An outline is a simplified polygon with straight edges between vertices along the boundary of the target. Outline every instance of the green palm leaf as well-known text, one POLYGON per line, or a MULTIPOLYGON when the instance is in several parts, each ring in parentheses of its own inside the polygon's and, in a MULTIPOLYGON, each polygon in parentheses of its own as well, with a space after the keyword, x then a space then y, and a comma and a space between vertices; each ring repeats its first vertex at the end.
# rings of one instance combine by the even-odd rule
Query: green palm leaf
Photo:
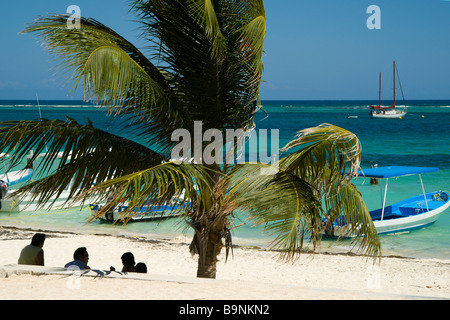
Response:
POLYGON ((356 234, 356 242, 359 242, 361 247, 374 256, 380 255, 380 241, 372 220, 361 195, 350 181, 355 175, 359 168, 361 159, 361 148, 359 140, 354 134, 344 129, 328 124, 324 124, 317 127, 310 128, 300 131, 296 139, 287 144, 284 148, 285 152, 292 148, 301 147, 295 152, 279 161, 281 170, 291 173, 306 181, 313 186, 316 197, 323 200, 322 205, 327 214, 334 213, 333 222, 343 215, 348 224, 345 234, 350 235, 356 234))
MULTIPOLYGON (((257 101, 259 84, 263 71, 250 67, 257 61, 261 61, 263 53, 248 45, 244 51, 243 28, 264 11, 261 1, 230 1, 133 1, 133 10, 139 17, 147 38, 155 44, 155 59, 161 60, 161 66, 172 85, 172 92, 176 99, 171 99, 171 105, 177 104, 177 108, 186 118, 185 126, 178 126, 193 131, 193 121, 202 120, 205 130, 212 128, 223 130, 230 128, 243 128, 252 124, 257 101), (242 15, 244 5, 250 11, 242 15)), ((259 33, 259 44, 264 43, 264 34, 259 33)))
POLYGON ((335 180, 342 180, 348 177, 354 176, 359 168, 361 160, 361 147, 358 138, 352 133, 344 129, 328 124, 323 124, 316 127, 306 129, 299 132, 296 139, 287 144, 283 149, 285 151, 298 147, 302 147, 290 155, 280 160, 280 167, 285 171, 293 173, 304 179, 314 185, 320 190, 326 192, 335 180))
POLYGON ((36 169, 38 174, 52 174, 46 178, 23 187, 16 192, 20 194, 27 194, 32 193, 35 197, 39 196, 42 205, 53 195, 60 194, 67 185, 72 181, 73 183, 71 196, 90 188, 93 184, 161 164, 166 159, 161 155, 142 145, 132 141, 95 128, 90 121, 87 125, 82 125, 69 117, 66 121, 57 120, 25 121, 16 121, 2 122, 0 126, 0 149, 12 154, 11 166, 15 166, 30 150, 34 150, 34 154, 30 161, 34 162, 43 154, 43 159, 36 169))
MULTIPOLYGON (((235 166, 230 172, 227 179, 222 181, 228 191, 223 200, 227 205, 228 210, 238 210, 247 213, 254 224, 264 226, 269 235, 274 236, 272 247, 280 249, 282 257, 288 260, 293 259, 295 255, 301 251, 305 235, 310 234, 315 235, 320 231, 322 214, 320 204, 316 199, 313 188, 310 184, 296 176, 279 170, 267 164, 257 163, 235 166)), ((315 246, 317 244, 316 237, 312 237, 315 246)))
MULTIPOLYGON (((91 218, 91 222, 104 214, 120 201, 128 201, 129 205, 127 210, 123 211, 123 215, 125 223, 131 219, 137 210, 147 203, 150 203, 155 206, 165 206, 172 202, 178 203, 180 207, 184 207, 185 215, 194 215, 198 213, 193 211, 200 207, 203 200, 202 195, 198 190, 211 190, 212 181, 207 169, 199 165, 188 164, 172 162, 167 162, 147 169, 109 180, 94 186, 79 196, 80 200, 87 197, 96 199, 99 201, 103 201, 107 204, 91 218), (197 206, 192 206, 193 201, 197 206)), ((173 209, 167 209, 171 214, 173 209)))
POLYGON ((324 201, 328 219, 331 218, 331 222, 344 219, 346 223, 345 229, 341 231, 340 236, 350 236, 354 237, 354 243, 369 256, 377 257, 381 257, 381 246, 379 237, 369 212, 362 198, 361 194, 349 180, 345 179, 331 188, 330 194, 326 195, 324 201))
POLYGON ((94 19, 81 18, 81 29, 68 29, 66 24, 67 20, 67 15, 56 15, 37 20, 24 31, 37 33, 43 40, 46 48, 58 58, 62 60, 56 67, 56 71, 66 75, 66 81, 73 81, 75 89, 83 78, 85 99, 99 101, 110 108, 115 116, 123 116, 129 121, 128 126, 139 126, 142 131, 151 129, 151 134, 147 136, 150 143, 158 142, 162 146, 168 148, 171 144, 170 137, 174 126, 183 127, 184 120, 174 108, 176 104, 170 103, 168 99, 171 91, 171 84, 167 81, 166 76, 160 69, 155 66, 136 48, 132 44, 115 32, 94 19))

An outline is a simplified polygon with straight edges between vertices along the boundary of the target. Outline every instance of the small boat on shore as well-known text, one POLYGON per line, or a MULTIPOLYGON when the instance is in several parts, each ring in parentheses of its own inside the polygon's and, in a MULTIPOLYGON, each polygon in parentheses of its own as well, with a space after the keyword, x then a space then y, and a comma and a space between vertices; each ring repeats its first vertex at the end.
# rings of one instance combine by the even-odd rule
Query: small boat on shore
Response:
POLYGON ((119 222, 125 222, 150 221, 161 220, 180 216, 185 208, 186 204, 183 199, 185 194, 183 190, 180 196, 175 196, 168 202, 161 205, 157 205, 149 201, 144 202, 144 204, 134 209, 132 213, 129 211, 129 202, 120 202, 107 211, 104 215, 98 216, 98 214, 105 204, 90 204, 89 209, 92 216, 101 221, 114 223, 119 222))
POLYGON ((29 169, 17 170, 19 171, 8 172, 0 176, 0 213, 5 211, 10 212, 18 209, 20 201, 17 197, 11 197, 9 188, 14 185, 24 182, 29 181, 33 174, 33 170, 28 168, 29 169))
MULTIPOLYGON (((440 169, 433 167, 388 166, 390 167, 380 167, 362 170, 358 174, 359 177, 385 179, 384 189, 381 183, 382 203, 381 208, 370 212, 371 217, 377 230, 378 234, 399 233, 424 228, 436 222, 442 212, 449 208, 450 204, 450 196, 448 192, 444 191, 425 192, 422 179, 421 174, 426 173, 435 172, 440 169), (415 196, 394 204, 386 206, 387 191, 389 178, 396 178, 411 175, 419 175, 420 181, 422 188, 423 194, 415 196)), ((334 224, 334 235, 344 235, 346 230, 346 225, 344 219, 338 219, 334 224)))
POLYGON ((18 207, 19 201, 17 197, 10 197, 10 187, 16 185, 20 183, 26 182, 31 180, 33 173, 32 169, 27 167, 21 170, 8 172, 4 163, 5 160, 9 158, 9 154, 1 153, 0 156, 0 160, 2 161, 5 168, 5 173, 0 176, 0 212, 8 211, 9 212, 16 210, 18 207))
POLYGON ((185 200, 185 192, 184 190, 178 195, 174 195, 171 200, 165 203, 158 205, 149 200, 142 205, 134 209, 132 213, 129 209, 129 204, 127 201, 123 202, 119 202, 110 209, 104 214, 100 216, 97 215, 106 203, 99 204, 99 203, 90 204, 89 208, 91 216, 103 222, 110 222, 114 223, 119 222, 134 222, 141 221, 139 222, 161 220, 178 217, 182 214, 186 206, 190 206, 190 203, 186 204, 185 200))
MULTIPOLYGON (((103 215, 97 218, 101 221, 114 223, 119 222, 123 222, 152 221, 166 219, 180 216, 184 206, 176 204, 170 204, 159 206, 153 205, 149 203, 145 204, 134 210, 133 214, 132 216, 128 210, 129 206, 127 203, 123 203, 115 206, 115 207, 108 211, 103 215)), ((97 204, 90 204, 89 208, 91 215, 95 217, 99 211, 103 208, 103 205, 97 204)))
POLYGON ((393 63, 393 82, 394 86, 393 103, 391 106, 381 106, 381 72, 379 78, 379 103, 377 106, 371 105, 369 106, 371 110, 370 111, 372 118, 389 118, 393 119, 397 118, 401 118, 406 115, 407 111, 406 103, 404 97, 402 88, 400 83, 401 92, 403 97, 403 101, 405 102, 405 106, 400 108, 396 106, 396 72, 398 72, 396 68, 395 61, 393 63))
MULTIPOLYGON (((24 211, 29 212, 41 209, 46 210, 67 208, 67 201, 70 197, 72 185, 73 181, 60 193, 49 198, 46 205, 38 205, 39 198, 32 194, 29 194, 25 196, 12 196, 12 191, 9 187, 23 183, 27 183, 31 181, 34 174, 32 163, 28 163, 24 169, 16 171, 8 172, 0 176, 0 212, 22 212, 24 211)), ((7 154, 2 153, 0 156, 0 160, 6 161, 9 157, 7 154)), ((83 204, 80 202, 72 202, 69 207, 77 207, 83 204)), ((46 154, 39 154, 37 159, 44 157, 46 154)), ((30 151, 28 158, 30 159, 33 153, 30 151)))

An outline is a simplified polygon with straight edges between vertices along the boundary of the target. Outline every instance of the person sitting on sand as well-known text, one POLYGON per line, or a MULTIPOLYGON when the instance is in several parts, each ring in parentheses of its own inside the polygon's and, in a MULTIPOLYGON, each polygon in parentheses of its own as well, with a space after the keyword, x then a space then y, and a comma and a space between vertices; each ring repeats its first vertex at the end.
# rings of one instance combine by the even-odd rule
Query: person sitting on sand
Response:
POLYGON ((130 252, 125 252, 121 257, 122 263, 123 265, 122 272, 135 272, 135 262, 134 255, 130 252))
POLYGON ((140 273, 147 273, 147 267, 145 263, 139 262, 141 263, 137 263, 135 267, 135 272, 140 273))
POLYGON ((37 233, 32 237, 31 244, 24 247, 21 252, 18 260, 18 264, 31 265, 39 265, 44 266, 44 254, 43 247, 45 239, 45 234, 37 233))
POLYGON ((81 270, 86 269, 90 269, 90 268, 87 264, 89 259, 89 255, 86 248, 84 247, 79 247, 81 248, 76 249, 73 255, 74 260, 66 264, 64 267, 67 268, 74 266, 78 267, 81 270))

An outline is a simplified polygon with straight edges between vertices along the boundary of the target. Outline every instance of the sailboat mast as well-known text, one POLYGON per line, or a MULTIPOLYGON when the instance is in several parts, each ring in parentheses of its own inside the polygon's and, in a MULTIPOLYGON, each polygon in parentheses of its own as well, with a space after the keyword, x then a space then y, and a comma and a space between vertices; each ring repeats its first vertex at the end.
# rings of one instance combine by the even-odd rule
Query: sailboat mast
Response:
POLYGON ((393 76, 394 88, 393 92, 394 90, 393 96, 394 94, 393 101, 393 105, 395 108, 396 96, 396 89, 395 82, 396 84, 395 73, 396 75, 395 68, 395 59, 393 62, 393 76))
POLYGON ((381 106, 381 84, 382 80, 381 77, 381 73, 380 71, 379 78, 379 106, 381 106))

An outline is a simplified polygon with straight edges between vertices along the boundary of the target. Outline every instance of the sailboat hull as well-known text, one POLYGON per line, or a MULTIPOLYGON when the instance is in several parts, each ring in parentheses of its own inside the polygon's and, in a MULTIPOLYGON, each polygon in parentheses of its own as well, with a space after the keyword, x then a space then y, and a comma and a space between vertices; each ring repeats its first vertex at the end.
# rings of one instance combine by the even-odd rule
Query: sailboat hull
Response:
POLYGON ((390 119, 400 118, 406 115, 407 112, 403 110, 399 110, 398 109, 394 110, 378 111, 371 111, 371 116, 374 118, 392 118, 390 119))

